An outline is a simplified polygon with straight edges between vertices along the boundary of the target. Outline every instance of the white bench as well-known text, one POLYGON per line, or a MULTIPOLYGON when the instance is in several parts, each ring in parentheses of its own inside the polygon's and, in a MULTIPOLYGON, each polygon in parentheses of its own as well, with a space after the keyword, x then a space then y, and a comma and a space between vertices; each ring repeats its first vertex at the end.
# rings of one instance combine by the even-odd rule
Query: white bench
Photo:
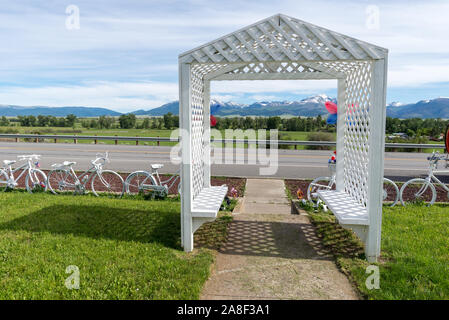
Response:
POLYGON ((338 221, 341 225, 369 225, 368 213, 367 209, 356 201, 349 195, 347 193, 334 191, 335 190, 318 190, 318 195, 325 203, 336 217, 338 221))
POLYGON ((216 218, 218 212, 227 193, 228 187, 225 185, 221 186, 214 186, 207 188, 202 189, 200 193, 194 198, 192 205, 192 217, 211 218, 216 218))

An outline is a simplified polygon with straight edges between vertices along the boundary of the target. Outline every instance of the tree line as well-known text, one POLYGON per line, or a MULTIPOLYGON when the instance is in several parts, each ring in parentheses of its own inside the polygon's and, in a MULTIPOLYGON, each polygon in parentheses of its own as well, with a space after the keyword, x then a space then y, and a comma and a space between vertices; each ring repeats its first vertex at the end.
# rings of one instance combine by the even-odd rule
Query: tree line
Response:
POLYGON ((402 119, 387 117, 386 120, 386 134, 399 133, 404 133, 411 137, 416 137, 427 136, 437 138, 444 132, 446 128, 449 123, 449 120, 435 119, 426 119, 416 118, 406 119, 402 119))
POLYGON ((275 129, 283 131, 301 131, 312 132, 321 130, 331 132, 335 131, 335 126, 326 125, 326 120, 320 116, 314 117, 300 117, 282 118, 278 116, 272 116, 270 117, 229 117, 217 118, 217 122, 215 128, 219 130, 226 129, 268 129, 266 130, 275 129))
MULTIPOLYGON (((24 127, 75 127, 77 122, 80 122, 83 128, 108 129, 114 128, 131 129, 173 129, 179 127, 179 116, 168 113, 162 117, 155 117, 139 119, 133 114, 124 114, 117 118, 106 116, 102 116, 95 118, 90 118, 78 119, 76 115, 71 114, 64 117, 58 117, 46 115, 31 116, 19 116, 15 118, 8 118, 3 115, 0 119, 0 126, 10 126, 12 121, 18 123, 24 127)), ((326 125, 326 120, 320 116, 314 117, 298 117, 282 118, 278 116, 272 116, 270 117, 216 117, 216 123, 215 128, 219 130, 230 129, 268 129, 277 129, 281 131, 297 131, 314 132, 318 131, 331 132, 335 132, 335 126, 326 125)), ((413 119, 402 119, 386 117, 386 134, 399 133, 404 133, 411 137, 416 137, 427 136, 436 138, 443 133, 449 122, 449 120, 412 118, 413 119)))
POLYGON ((11 125, 11 122, 17 122, 23 127, 74 127, 77 119, 76 115, 70 114, 65 117, 60 117, 41 115, 35 116, 31 115, 27 116, 19 116, 16 118, 9 119, 4 116, 0 117, 0 126, 7 126, 11 125))
POLYGON ((145 118, 141 121, 133 114, 126 114, 122 115, 117 119, 114 117, 106 116, 102 116, 95 118, 90 118, 78 119, 75 115, 71 114, 64 117, 59 117, 40 115, 36 117, 32 115, 28 116, 19 116, 16 118, 11 118, 9 119, 4 116, 0 117, 0 126, 9 126, 13 123, 19 123, 20 126, 25 127, 70 127, 75 128, 77 122, 79 122, 83 128, 106 129, 118 128, 123 129, 168 129, 170 130, 179 127, 179 116, 169 113, 160 118, 155 117, 151 118, 145 118))

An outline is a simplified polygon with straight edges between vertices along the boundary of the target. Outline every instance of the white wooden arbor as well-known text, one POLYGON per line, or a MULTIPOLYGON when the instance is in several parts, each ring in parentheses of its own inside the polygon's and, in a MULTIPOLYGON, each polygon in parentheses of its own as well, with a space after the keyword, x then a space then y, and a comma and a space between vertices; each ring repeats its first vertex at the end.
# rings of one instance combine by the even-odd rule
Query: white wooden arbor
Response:
POLYGON ((182 191, 181 221, 182 225, 182 243, 185 251, 193 250, 193 233, 202 223, 215 219, 227 187, 210 187, 210 80, 255 80, 338 79, 337 180, 336 191, 320 192, 320 196, 328 205, 342 227, 353 229, 365 244, 366 257, 370 261, 375 261, 380 252, 382 209, 382 188, 386 99, 386 83, 388 50, 326 29, 282 14, 278 14, 179 55, 180 121, 182 151, 182 167, 181 171, 182 191))

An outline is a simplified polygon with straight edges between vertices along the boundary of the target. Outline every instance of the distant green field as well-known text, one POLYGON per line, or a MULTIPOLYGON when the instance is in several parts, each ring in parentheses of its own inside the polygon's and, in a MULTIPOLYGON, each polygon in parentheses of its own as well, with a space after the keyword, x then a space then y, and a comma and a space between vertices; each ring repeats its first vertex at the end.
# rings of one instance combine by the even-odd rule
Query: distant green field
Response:
MULTIPOLYGON (((49 135, 53 134, 62 135, 83 135, 114 136, 137 137, 170 137, 172 130, 162 129, 90 129, 82 128, 78 122, 77 125, 74 129, 70 128, 54 127, 22 127, 18 126, 8 127, 0 127, 0 133, 11 133, 10 130, 14 130, 14 132, 25 134, 29 134, 38 133, 44 135, 49 135)), ((279 131, 279 138, 282 140, 289 140, 308 141, 308 136, 311 132, 297 131, 279 131)), ((114 140, 98 140, 98 144, 114 144, 114 140)), ((135 145, 136 141, 119 141, 119 144, 135 145)), ((140 145, 155 146, 157 142, 139 142, 140 145)), ((95 140, 78 140, 78 143, 82 143, 93 144, 95 140)), ((171 146, 177 143, 165 142, 161 142, 160 146, 171 146)), ((73 139, 57 140, 61 143, 73 143, 73 139)), ((427 144, 443 144, 443 142, 428 141, 427 144)), ((221 130, 221 138, 226 138, 224 130, 221 130)), ((295 146, 282 146, 282 148, 286 148, 293 149, 295 146)), ((432 149, 423 149, 422 152, 432 152, 432 149)), ((298 151, 305 148, 304 146, 297 146, 298 151)), ((43 142, 54 142, 54 140, 45 139, 43 142)), ((335 141, 336 133, 331 133, 335 141)), ((438 151, 444 152, 443 148, 438 151)), ((213 144, 217 146, 220 144, 213 144)))
MULTIPOLYGON (((78 126, 74 129, 70 128, 52 127, 26 127, 14 126, 13 129, 22 134, 29 134, 38 133, 44 135, 49 135, 53 134, 62 135, 86 135, 111 136, 140 137, 170 137, 172 130, 160 129, 86 129, 78 126)), ((280 131, 280 140, 298 140, 307 141, 308 132, 297 131, 280 131)), ((114 144, 115 142, 111 140, 99 140, 98 144, 114 144)), ((94 140, 78 140, 78 143, 86 143, 93 144, 94 140)), ((135 141, 119 141, 119 144, 127 144, 134 145, 135 141)), ((12 127, 0 127, 0 133, 6 132, 12 127)), ((58 142, 65 143, 73 143, 73 139, 69 139, 65 140, 58 140, 58 142)), ((139 142, 139 144, 146 145, 156 145, 156 142, 139 142)), ((161 142, 160 145, 174 145, 174 143, 161 142)), ((221 130, 222 138, 226 138, 224 130, 221 130)), ((44 142, 53 142, 53 140, 46 139, 44 142)), ((298 149, 302 149, 302 146, 298 146, 298 149)))
MULTIPOLYGON (((88 136, 92 135, 105 136, 145 137, 170 137, 172 130, 146 129, 86 129, 78 126, 74 129, 70 128, 52 127, 22 127, 16 126, 12 128, 21 134, 29 134, 38 133, 44 135, 50 135, 54 134, 61 135, 83 135, 88 136)), ((99 140, 98 144, 114 144, 114 140, 99 140)), ((91 144, 95 142, 92 140, 78 140, 78 143, 86 143, 91 144)), ((134 145, 135 141, 119 141, 119 144, 127 144, 134 145)), ((157 145, 157 142, 139 142, 139 144, 146 145, 157 145)), ((58 142, 65 143, 73 143, 73 139, 69 139, 65 140, 58 140, 58 142)), ((12 127, 0 127, 0 133, 5 132, 12 127)), ((172 145, 175 143, 167 143, 161 142, 161 145, 172 145)), ((48 140, 48 139, 43 142, 53 142, 53 140, 48 140)))

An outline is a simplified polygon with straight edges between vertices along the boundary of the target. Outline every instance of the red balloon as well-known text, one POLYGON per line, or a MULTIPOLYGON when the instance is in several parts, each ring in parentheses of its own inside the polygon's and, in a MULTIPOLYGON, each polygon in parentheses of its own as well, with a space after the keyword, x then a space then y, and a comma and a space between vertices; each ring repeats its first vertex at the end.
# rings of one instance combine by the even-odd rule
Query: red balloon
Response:
POLYGON ((217 122, 217 119, 212 115, 210 115, 210 124, 213 128, 216 124, 217 122))
POLYGON ((337 105, 334 103, 330 101, 326 101, 328 102, 325 102, 325 106, 327 110, 330 114, 336 114, 337 112, 337 105))

